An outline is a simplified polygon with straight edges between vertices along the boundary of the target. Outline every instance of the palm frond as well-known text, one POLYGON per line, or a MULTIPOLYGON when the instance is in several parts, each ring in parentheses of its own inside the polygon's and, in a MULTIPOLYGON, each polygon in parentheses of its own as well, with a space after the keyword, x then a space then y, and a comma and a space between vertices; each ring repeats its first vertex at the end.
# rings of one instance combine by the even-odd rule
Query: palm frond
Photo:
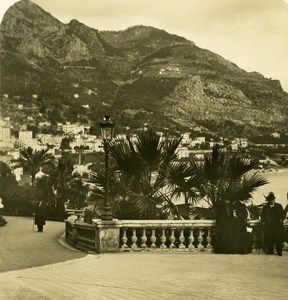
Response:
POLYGON ((161 162, 162 158, 161 154, 162 150, 162 145, 160 142, 160 137, 156 132, 152 131, 145 131, 147 132, 142 132, 138 137, 136 142, 135 143, 135 147, 140 159, 144 165, 148 166, 152 169, 158 168, 157 167, 161 162))
POLYGON ((168 164, 176 159, 178 154, 177 152, 177 148, 178 148, 180 143, 182 139, 182 137, 178 138, 176 138, 166 139, 161 142, 161 147, 163 150, 163 164, 167 165, 168 164))
POLYGON ((120 170, 120 171, 128 177, 139 176, 137 175, 143 171, 143 167, 140 160, 139 156, 135 151, 131 152, 131 148, 128 143, 128 142, 123 140, 116 142, 114 141, 110 143, 110 147, 109 150, 111 155, 114 159, 116 163, 116 169, 120 170))
POLYGON ((252 170, 256 167, 257 163, 255 160, 250 158, 237 155, 234 155, 230 157, 227 163, 227 173, 231 178, 235 178, 235 179, 239 178, 245 174, 246 173, 252 170))

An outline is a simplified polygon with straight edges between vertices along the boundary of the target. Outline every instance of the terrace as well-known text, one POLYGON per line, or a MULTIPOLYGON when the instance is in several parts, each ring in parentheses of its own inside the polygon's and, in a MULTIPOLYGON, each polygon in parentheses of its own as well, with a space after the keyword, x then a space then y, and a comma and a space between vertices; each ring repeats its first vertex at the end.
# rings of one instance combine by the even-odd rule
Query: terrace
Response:
MULTIPOLYGON (((195 253, 200 252, 213 252, 213 248, 216 225, 215 220, 118 220, 114 219, 110 221, 97 220, 93 220, 93 224, 84 223, 82 220, 82 213, 78 211, 78 218, 72 220, 66 219, 66 241, 77 249, 93 251, 99 253, 129 251, 156 251, 169 252, 178 251, 195 253)), ((262 232, 259 220, 252 220, 249 225, 252 229, 250 236, 252 248, 252 253, 260 253, 262 246, 262 232)), ((288 250, 288 243, 283 243, 284 250, 288 250)), ((288 231, 288 220, 285 223, 285 230, 288 231)))

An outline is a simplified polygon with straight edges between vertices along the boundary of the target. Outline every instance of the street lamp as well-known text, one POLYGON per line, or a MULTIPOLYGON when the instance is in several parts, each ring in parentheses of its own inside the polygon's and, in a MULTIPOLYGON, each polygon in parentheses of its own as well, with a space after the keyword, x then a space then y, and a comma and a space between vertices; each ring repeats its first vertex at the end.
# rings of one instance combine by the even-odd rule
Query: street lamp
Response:
POLYGON ((110 202, 109 191, 109 160, 109 143, 113 137, 113 133, 115 124, 110 118, 110 116, 106 115, 100 123, 101 135, 103 140, 105 155, 105 197, 104 214, 102 217, 103 220, 111 220, 113 219, 112 215, 111 200, 110 202))

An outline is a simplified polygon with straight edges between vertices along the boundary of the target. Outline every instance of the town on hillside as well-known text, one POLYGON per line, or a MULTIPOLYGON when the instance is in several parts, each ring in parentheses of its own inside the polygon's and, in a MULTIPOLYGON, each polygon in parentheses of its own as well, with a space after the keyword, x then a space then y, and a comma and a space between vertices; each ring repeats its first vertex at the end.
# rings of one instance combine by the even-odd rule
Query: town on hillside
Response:
MULTIPOLYGON (((0 120, 0 159, 9 165, 17 180, 20 181, 24 174, 23 168, 13 162, 20 158, 20 150, 29 147, 35 150, 48 149, 48 153, 59 159, 63 153, 74 155, 74 170, 81 175, 84 173, 89 173, 89 169, 93 163, 92 157, 98 153, 104 152, 102 137, 91 131, 92 124, 87 123, 58 122, 52 125, 51 122, 41 118, 41 113, 37 111, 35 115, 33 103, 28 105, 19 104, 16 108, 15 104, 12 109, 6 111, 6 115, 2 116, 0 120), (85 156, 90 157, 90 159, 85 159, 85 156), (18 113, 13 114, 13 110, 18 113), (10 112, 11 116, 7 114, 10 112)), ((181 135, 182 139, 178 151, 178 158, 183 161, 188 160, 191 156, 200 161, 204 159, 205 153, 209 153, 216 144, 232 152, 240 152, 255 157, 259 160, 259 169, 268 170, 277 169, 288 166, 288 136, 275 132, 269 135, 263 143, 264 137, 256 139, 252 142, 245 137, 226 137, 210 136, 201 132, 201 127, 196 136, 194 127, 193 132, 179 132, 175 134, 181 135)), ((129 128, 125 127, 125 133, 117 132, 114 139, 125 139, 127 134, 132 141, 138 134, 134 132, 129 132, 129 128)), ((157 131, 160 136, 169 137, 172 133, 167 131, 167 128, 163 128, 163 131, 157 131)), ((144 123, 137 131, 145 131, 151 128, 148 123, 144 123)), ((3 102, 10 97, 6 94, 2 94, 2 98, 3 102)), ((35 93, 31 98, 35 100, 38 96, 35 93)))

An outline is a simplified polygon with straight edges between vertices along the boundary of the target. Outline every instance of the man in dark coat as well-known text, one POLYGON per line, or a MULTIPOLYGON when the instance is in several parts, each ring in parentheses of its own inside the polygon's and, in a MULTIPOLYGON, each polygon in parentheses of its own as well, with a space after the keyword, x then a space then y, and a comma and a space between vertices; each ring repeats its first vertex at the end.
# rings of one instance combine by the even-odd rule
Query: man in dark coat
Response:
POLYGON ((275 203, 276 198, 273 192, 270 192, 266 198, 267 204, 263 206, 261 217, 261 222, 264 229, 264 244, 267 249, 267 254, 274 254, 274 244, 276 244, 276 250, 278 255, 282 257, 282 250, 284 238, 284 226, 283 222, 285 217, 283 208, 281 204, 275 203))
POLYGON ((37 224, 38 232, 43 232, 43 226, 46 224, 45 219, 45 206, 43 202, 41 200, 35 208, 35 224, 36 226, 37 224))
POLYGON ((233 225, 234 230, 234 234, 235 252, 239 254, 246 254, 249 252, 248 237, 247 229, 249 212, 245 204, 241 201, 239 200, 234 203, 233 207, 234 227, 233 225))
POLYGON ((216 209, 216 235, 215 252, 218 253, 229 254, 234 253, 233 232, 232 233, 233 221, 233 217, 232 206, 230 202, 228 201, 221 201, 217 204, 216 209))

